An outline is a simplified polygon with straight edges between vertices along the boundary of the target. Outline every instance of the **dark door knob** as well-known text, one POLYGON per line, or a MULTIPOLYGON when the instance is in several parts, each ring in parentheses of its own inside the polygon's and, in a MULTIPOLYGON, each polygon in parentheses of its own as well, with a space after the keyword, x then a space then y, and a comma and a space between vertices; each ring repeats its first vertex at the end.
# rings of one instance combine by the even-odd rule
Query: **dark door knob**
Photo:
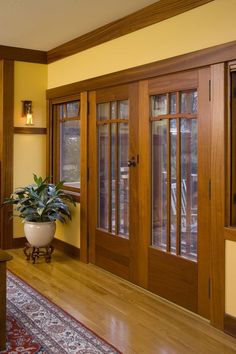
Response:
POLYGON ((128 161, 128 167, 135 167, 136 166, 136 162, 134 157, 132 157, 132 159, 128 161))

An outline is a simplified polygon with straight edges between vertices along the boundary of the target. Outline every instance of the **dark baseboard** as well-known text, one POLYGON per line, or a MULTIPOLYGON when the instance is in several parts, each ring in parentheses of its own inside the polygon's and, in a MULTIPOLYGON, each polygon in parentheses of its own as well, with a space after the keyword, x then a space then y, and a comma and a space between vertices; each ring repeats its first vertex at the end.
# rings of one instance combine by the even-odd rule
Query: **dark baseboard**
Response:
POLYGON ((228 334, 232 335, 232 336, 236 337, 236 317, 234 317, 228 314, 225 314, 224 317, 224 331, 228 334))
MULTIPOLYGON (((53 246, 58 250, 72 257, 79 258, 80 258, 80 249, 65 242, 58 239, 54 238, 53 242, 53 246)), ((24 247, 26 242, 26 238, 24 237, 21 237, 17 238, 13 238, 13 247, 14 249, 18 248, 22 248, 24 247)))
POLYGON ((63 252, 68 255, 72 257, 79 258, 80 258, 80 249, 74 246, 67 243, 56 238, 54 238, 53 242, 53 246, 60 251, 63 252))
POLYGON ((26 242, 26 238, 24 237, 20 237, 18 238, 13 238, 12 247, 13 249, 22 248, 24 247, 26 242))

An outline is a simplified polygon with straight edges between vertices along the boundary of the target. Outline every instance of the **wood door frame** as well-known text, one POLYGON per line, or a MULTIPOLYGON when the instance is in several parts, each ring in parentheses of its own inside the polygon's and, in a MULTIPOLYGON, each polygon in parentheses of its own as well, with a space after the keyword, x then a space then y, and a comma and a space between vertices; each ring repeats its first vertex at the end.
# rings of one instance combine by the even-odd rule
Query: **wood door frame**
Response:
MULTIPOLYGON (((14 134, 13 136, 14 114, 14 61, 8 60, 0 60, 0 83, 1 87, 0 92, 1 107, 0 118, 0 159, 1 163, 0 191, 0 202, 2 203, 6 197, 7 199, 13 191, 13 142, 14 134)), ((13 222, 11 218, 12 214, 12 206, 6 206, 0 210, 0 248, 7 249, 12 248, 13 240, 13 222)))
POLYGON ((53 109, 54 105, 65 102, 78 99, 80 100, 80 110, 81 133, 80 137, 81 141, 80 146, 80 156, 81 186, 79 196, 77 195, 75 196, 78 203, 80 203, 80 215, 83 216, 80 220, 80 240, 81 244, 80 253, 80 260, 86 263, 88 262, 88 215, 87 217, 88 209, 88 184, 87 186, 88 178, 88 108, 87 99, 88 93, 85 91, 79 92, 73 95, 56 98, 52 100, 47 100, 47 138, 46 147, 47 153, 46 170, 47 176, 53 176, 53 171, 54 169, 58 170, 58 163, 54 161, 53 156, 53 151, 55 148, 55 134, 56 134, 53 123, 53 118, 54 114, 53 109))
MULTIPOLYGON (((225 104, 226 95, 225 88, 227 84, 225 78, 226 74, 224 70, 219 71, 219 65, 224 68, 226 60, 227 61, 236 59, 236 41, 191 53, 145 65, 102 76, 98 78, 91 79, 47 90, 47 97, 50 98, 60 97, 88 90, 89 102, 93 104, 93 90, 141 80, 139 85, 145 85, 146 79, 172 73, 180 72, 195 68, 200 68, 211 64, 211 83, 210 87, 212 107, 211 114, 215 122, 218 122, 224 128, 221 121, 225 122, 227 111, 225 104), (217 70, 220 72, 217 74, 220 81, 220 89, 218 83, 216 77, 217 70), (216 107, 220 108, 217 111, 216 107)), ((215 326, 223 330, 224 300, 224 245, 220 233, 222 229, 222 220, 217 219, 218 214, 225 213, 225 207, 222 203, 222 196, 217 192, 217 188, 225 188, 223 171, 222 166, 225 166, 225 160, 222 156, 221 148, 225 145, 225 134, 216 131, 216 128, 212 122, 212 148, 211 155, 213 159, 211 163, 211 168, 213 169, 220 165, 222 169, 218 172, 222 178, 217 186, 218 177, 213 173, 211 180, 211 189, 210 187, 212 202, 212 209, 211 216, 213 221, 216 218, 219 229, 218 231, 212 221, 211 227, 213 228, 214 238, 211 242, 211 291, 212 295, 211 302, 211 322, 215 326), (220 142, 222 143, 221 147, 213 148, 214 144, 218 144, 220 142), (217 156, 217 148, 219 151, 219 156, 217 156), (218 295, 214 295, 217 291, 218 295), (219 262, 217 265, 217 258, 219 262)), ((140 226, 141 237, 139 241, 145 244, 145 233, 141 224, 140 226)), ((148 187, 144 187, 140 190, 142 197, 149 193, 148 187)), ((149 152, 140 150, 140 160, 145 158, 149 152)), ((142 103, 140 110, 146 110, 147 102, 142 103)), ((91 141, 91 125, 89 131, 89 146, 91 141)), ((146 281, 144 273, 142 283, 145 288, 146 281)), ((144 197, 139 205, 146 205, 144 197)), ((93 158, 93 154, 89 153, 89 161, 93 158)), ((229 231, 225 232, 225 238, 229 237, 229 231)), ((235 240, 234 236, 230 232, 230 237, 235 240)), ((93 188, 89 181, 89 188, 93 188)), ((89 121, 92 115, 89 112, 89 121)), ((93 260, 93 254, 89 255, 93 260)), ((94 171, 90 171, 91 176, 94 171)), ((87 240, 91 244, 92 240, 87 240)), ((144 255, 145 260, 148 255, 144 255)))
MULTIPOLYGON (((92 263, 103 265, 109 267, 112 262, 115 272, 139 285, 139 270, 138 263, 134 255, 137 249, 138 238, 138 217, 132 219, 129 225, 132 236, 128 240, 118 236, 118 238, 107 231, 106 235, 103 235, 103 232, 97 228, 97 216, 98 188, 97 173, 98 169, 97 160, 97 130, 96 109, 97 103, 116 101, 126 99, 130 99, 129 118, 129 127, 132 127, 132 134, 129 130, 129 158, 138 156, 139 152, 139 148, 137 143, 138 137, 138 91, 139 87, 138 83, 131 83, 131 84, 116 86, 95 91, 89 93, 89 104, 90 108, 89 121, 89 169, 90 173, 89 184, 89 203, 90 207, 89 212, 90 217, 89 230, 90 239, 89 242, 90 246, 89 259, 92 263), (108 261, 108 251, 109 250, 111 259, 108 261), (114 252, 115 247, 118 247, 116 252, 114 252), (102 246, 102 241, 104 244, 104 249, 102 246), (96 260, 96 250, 98 250, 97 255, 96 260), (133 118, 137 121, 132 121, 133 118)), ((129 213, 131 219, 134 213, 138 214, 138 203, 134 202, 131 206, 132 200, 138 199, 138 189, 139 185, 137 177, 139 166, 139 162, 134 169, 130 170, 129 185, 135 186, 129 190, 131 203, 129 203, 129 210, 132 210, 132 215, 129 213)))
MULTIPOLYGON (((205 149, 200 158, 198 156, 198 169, 199 201, 199 205, 203 206, 203 210, 198 213, 202 215, 207 212, 208 226, 199 221, 199 233, 208 234, 208 241, 206 245, 202 242, 197 244, 201 253, 199 273, 201 274, 196 282, 196 289, 198 289, 197 300, 194 305, 200 315, 209 318, 210 314, 209 284, 210 274, 210 264, 209 260, 210 246, 210 202, 209 189, 210 171, 209 167, 210 149, 210 104, 209 95, 210 67, 198 69, 181 73, 171 74, 140 82, 140 110, 139 114, 140 124, 140 137, 143 143, 140 152, 140 192, 140 240, 145 248, 142 265, 143 273, 143 286, 147 288, 148 282, 147 276, 144 271, 148 269, 148 259, 150 256, 154 257, 154 251, 150 244, 150 235, 146 232, 151 229, 151 206, 149 201, 151 200, 151 163, 150 159, 151 153, 150 149, 151 133, 150 120, 146 118, 149 117, 149 96, 160 93, 159 94, 171 91, 186 90, 196 88, 201 91, 199 98, 198 125, 198 130, 201 129, 202 135, 198 134, 198 149, 205 149), (207 129, 202 128, 205 122, 207 129)), ((196 269, 192 266, 192 275, 196 274, 196 269)), ((155 260, 153 260, 153 266, 155 266, 155 260)), ((175 267, 175 262, 172 266, 175 267)))

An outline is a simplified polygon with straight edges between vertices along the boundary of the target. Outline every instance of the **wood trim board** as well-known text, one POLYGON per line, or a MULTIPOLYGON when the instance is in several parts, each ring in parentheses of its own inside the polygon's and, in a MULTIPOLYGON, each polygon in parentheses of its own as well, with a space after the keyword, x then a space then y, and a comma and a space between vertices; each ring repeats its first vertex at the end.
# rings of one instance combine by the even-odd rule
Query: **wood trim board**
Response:
POLYGON ((36 63, 47 64, 47 53, 44 51, 36 50, 6 46, 0 45, 0 59, 13 60, 18 61, 22 61, 36 63))
POLYGON ((162 21, 183 13, 210 2, 213 0, 161 0, 144 8, 122 18, 117 20, 76 38, 48 51, 47 54, 47 62, 51 63, 77 53, 98 45, 122 36, 162 21))
POLYGON ((224 331, 228 334, 232 335, 232 336, 236 337, 236 317, 234 317, 226 313, 225 312, 224 319, 224 331))
MULTIPOLYGON (((1 109, 0 114, 0 159, 1 163, 0 168, 0 202, 2 203, 4 199, 9 197, 13 189, 13 120, 14 98, 14 62, 9 60, 0 60, 0 105, 1 109)), ((0 247, 4 249, 9 249, 12 247, 13 229, 13 223, 11 218, 12 212, 12 206, 7 205, 0 209, 0 247)))
MULTIPOLYGON (((54 238, 53 241, 53 246, 58 250, 65 253, 70 256, 79 258, 80 256, 80 249, 67 243, 56 238, 54 238)), ((13 238, 13 247, 14 249, 18 248, 22 248, 24 247, 26 242, 26 238, 24 237, 16 237, 18 238, 13 238)), ((22 254, 23 256, 23 251, 22 254)))
POLYGON ((43 135, 47 134, 47 128, 28 127, 14 127, 14 134, 39 134, 43 135))
POLYGON ((143 80, 179 72, 203 67, 227 61, 234 60, 236 57, 236 40, 228 43, 196 51, 189 53, 143 65, 127 69, 113 73, 104 75, 98 77, 69 84, 54 88, 48 89, 46 93, 47 99, 52 99, 72 95, 84 91, 88 91, 130 83, 131 82, 143 80))

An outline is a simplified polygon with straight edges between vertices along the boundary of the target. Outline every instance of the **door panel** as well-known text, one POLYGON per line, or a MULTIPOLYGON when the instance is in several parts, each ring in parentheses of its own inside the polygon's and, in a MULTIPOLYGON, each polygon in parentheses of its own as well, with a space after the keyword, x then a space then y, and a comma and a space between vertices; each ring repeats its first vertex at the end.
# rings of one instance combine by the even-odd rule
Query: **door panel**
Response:
POLYGON ((209 315, 209 300, 207 292, 210 270, 209 264, 206 259, 209 255, 209 229, 204 232, 202 225, 209 221, 209 200, 205 206, 206 216, 201 213, 201 220, 198 211, 203 205, 202 193, 206 194, 208 199, 208 192, 202 184, 203 177, 202 168, 210 175, 209 148, 206 149, 206 154, 201 148, 199 154, 198 145, 204 141, 205 147, 210 146, 210 140, 206 141, 206 134, 203 128, 203 118, 209 123, 208 109, 209 105, 209 98, 205 89, 208 83, 209 71, 205 69, 205 78, 197 71, 181 74, 171 75, 164 78, 149 80, 149 86, 150 116, 152 156, 151 173, 152 189, 151 193, 152 207, 152 237, 149 245, 148 262, 148 289, 170 300, 195 312, 201 307, 206 310, 200 312, 207 318, 209 315), (207 252, 200 251, 205 254, 205 258, 198 255, 200 239, 201 244, 205 243, 207 252), (204 296, 199 296, 199 291, 204 292, 204 296), (199 181, 201 186, 200 195, 199 194, 199 181), (201 116, 205 110, 205 117, 201 116))
POLYGON ((92 173, 90 184, 93 184, 92 189, 96 195, 90 194, 90 201, 93 210, 91 214, 93 218, 96 213, 96 221, 91 224, 90 231, 93 249, 91 260, 96 264, 126 279, 134 280, 132 276, 132 269, 130 260, 132 251, 131 247, 133 240, 137 235, 138 231, 135 227, 135 222, 130 223, 130 220, 138 220, 137 209, 137 191, 133 192, 136 185, 136 175, 135 170, 138 169, 138 144, 136 135, 136 131, 138 124, 138 118, 135 113, 137 108, 137 84, 132 84, 118 87, 100 90, 93 93, 91 99, 96 104, 92 106, 93 111, 91 115, 90 124, 94 125, 90 137, 93 154, 91 169, 92 173))
POLYGON ((90 261, 116 274, 190 310, 209 318, 210 236, 210 202, 208 192, 208 184, 210 176, 210 106, 208 93, 210 72, 208 68, 170 75, 127 85, 90 92, 89 148, 90 174, 89 184, 90 222, 90 261))

